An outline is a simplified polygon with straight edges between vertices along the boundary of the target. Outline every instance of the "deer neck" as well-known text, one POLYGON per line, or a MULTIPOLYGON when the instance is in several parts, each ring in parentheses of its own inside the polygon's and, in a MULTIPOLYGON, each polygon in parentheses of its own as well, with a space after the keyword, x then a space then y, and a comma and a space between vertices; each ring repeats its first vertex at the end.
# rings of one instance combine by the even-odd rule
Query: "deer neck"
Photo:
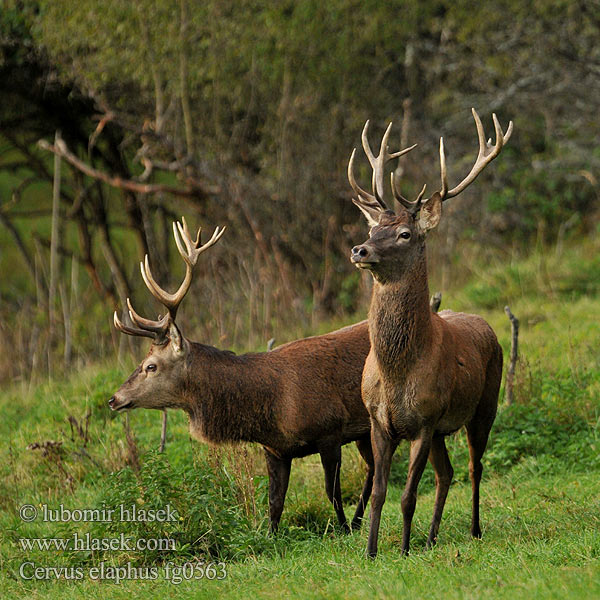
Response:
POLYGON ((427 350, 432 342, 433 330, 429 297, 426 256, 424 247, 423 251, 413 263, 396 278, 382 282, 374 280, 373 293, 369 313, 369 326, 372 347, 383 375, 392 378, 402 377, 419 356, 427 350))
POLYGON ((194 343, 188 366, 188 375, 183 408, 188 414, 190 422, 190 430, 193 436, 207 442, 218 443, 245 441, 267 443, 271 436, 272 410, 276 385, 271 381, 272 375, 263 367, 264 359, 262 354, 236 356, 235 354, 194 343))

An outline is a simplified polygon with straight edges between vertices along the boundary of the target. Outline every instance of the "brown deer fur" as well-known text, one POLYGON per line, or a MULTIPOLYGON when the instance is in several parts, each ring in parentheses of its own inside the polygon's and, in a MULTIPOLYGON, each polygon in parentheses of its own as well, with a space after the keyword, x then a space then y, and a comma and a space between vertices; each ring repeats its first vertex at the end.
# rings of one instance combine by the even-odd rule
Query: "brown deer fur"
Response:
POLYGON ((342 505, 340 485, 341 446, 354 440, 368 467, 367 477, 352 523, 353 528, 359 528, 371 490, 373 473, 373 461, 369 438, 370 425, 369 416, 362 402, 360 388, 363 365, 369 349, 368 324, 364 321, 328 334, 299 340, 281 346, 268 353, 238 355, 209 346, 187 341, 171 326, 170 337, 178 341, 152 345, 147 357, 110 400, 113 410, 136 408, 180 408, 188 414, 191 434, 198 439, 217 444, 228 442, 257 442, 264 446, 269 478, 270 528, 277 530, 287 490, 292 459, 316 453, 320 454, 324 469, 327 494, 344 529, 348 529, 342 505), (154 372, 147 370, 149 364, 156 365, 154 372))
POLYGON ((177 291, 171 294, 160 287, 152 275, 147 255, 140 266, 143 279, 152 295, 168 309, 168 313, 154 322, 137 314, 127 298, 128 313, 133 326, 124 324, 115 311, 114 324, 117 329, 129 335, 154 338, 154 342, 146 358, 108 402, 113 411, 135 408, 180 408, 188 414, 192 436, 212 443, 237 442, 258 442, 264 447, 269 477, 270 528, 277 530, 283 508, 293 458, 319 453, 324 467, 326 491, 344 530, 349 530, 342 505, 340 484, 341 446, 354 440, 367 465, 368 472, 352 523, 353 528, 359 528, 371 490, 374 468, 370 440, 370 419, 361 399, 360 385, 363 366, 370 344, 366 321, 323 335, 288 343, 270 352, 237 356, 233 353, 186 340, 181 334, 175 322, 178 307, 190 288, 194 268, 200 255, 219 241, 225 230, 217 227, 208 242, 201 243, 201 228, 193 239, 185 221, 172 224, 175 242, 186 267, 185 277, 177 291))
POLYGON ((372 421, 371 436, 375 465, 367 555, 376 556, 381 513, 386 494, 392 457, 400 440, 410 440, 410 454, 407 480, 401 503, 403 515, 402 553, 408 553, 411 525, 416 503, 418 485, 428 459, 434 468, 436 479, 436 497, 427 545, 432 546, 436 541, 443 510, 453 473, 444 438, 462 427, 466 427, 470 455, 469 469, 472 486, 472 508, 471 535, 481 537, 479 517, 479 489, 482 472, 481 460, 496 413, 502 370, 502 350, 491 327, 481 317, 447 310, 435 315, 430 309, 426 257, 425 236, 440 220, 443 200, 461 192, 500 151, 512 132, 512 122, 504 135, 495 116, 496 145, 487 142, 477 113, 473 110, 480 146, 479 155, 469 175, 455 188, 448 190, 443 141, 440 145, 442 188, 423 201, 424 188, 415 201, 408 201, 397 192, 392 174, 392 191, 401 207, 395 215, 383 202, 383 166, 386 161, 405 152, 390 154, 386 146, 390 127, 385 131, 379 157, 374 157, 367 140, 368 121, 363 132, 363 146, 373 168, 373 194, 364 191, 356 184, 352 171, 354 152, 349 163, 349 180, 358 196, 354 201, 365 215, 370 225, 369 239, 363 244, 352 249, 351 261, 358 267, 370 270, 374 280, 369 316, 371 347, 363 372, 362 395, 372 421))
POLYGON ((427 545, 435 544, 446 497, 453 473, 443 438, 466 425, 470 455, 470 469, 473 491, 472 535, 479 537, 481 533, 479 522, 479 485, 482 470, 481 459, 496 412, 502 369, 502 351, 490 326, 480 317, 446 310, 436 315, 430 311, 424 238, 419 233, 411 216, 405 213, 397 216, 385 215, 363 248, 381 236, 392 234, 400 225, 412 229, 415 235, 414 248, 405 250, 411 258, 404 263, 389 256, 381 256, 381 263, 371 267, 375 279, 369 317, 372 349, 366 359, 362 387, 363 400, 372 418, 372 442, 376 465, 371 507, 371 526, 368 544, 368 555, 376 556, 379 521, 385 497, 392 455, 401 439, 411 440, 409 471, 402 503, 404 521, 402 551, 408 553, 412 517, 415 509, 417 487, 428 457, 436 472, 436 501, 427 545), (385 274, 380 278, 379 267, 385 274))

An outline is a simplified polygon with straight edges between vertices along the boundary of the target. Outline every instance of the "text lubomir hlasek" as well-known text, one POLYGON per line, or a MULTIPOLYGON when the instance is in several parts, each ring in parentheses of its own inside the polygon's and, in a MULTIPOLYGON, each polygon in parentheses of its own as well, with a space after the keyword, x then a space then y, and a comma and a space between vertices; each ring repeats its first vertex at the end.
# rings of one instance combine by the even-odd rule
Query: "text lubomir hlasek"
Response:
POLYGON ((70 509, 61 504, 56 508, 52 508, 47 505, 41 505, 43 522, 111 522, 115 521, 132 522, 173 522, 178 520, 177 511, 169 504, 160 509, 142 508, 134 504, 130 505, 119 505, 111 508, 107 507, 92 509, 70 509))

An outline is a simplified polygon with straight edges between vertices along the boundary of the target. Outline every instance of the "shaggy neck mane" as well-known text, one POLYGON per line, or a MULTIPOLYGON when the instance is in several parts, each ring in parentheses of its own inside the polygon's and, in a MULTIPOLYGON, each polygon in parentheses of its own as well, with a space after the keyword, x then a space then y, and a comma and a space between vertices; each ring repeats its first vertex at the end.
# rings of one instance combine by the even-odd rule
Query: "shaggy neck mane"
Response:
POLYGON ((274 403, 278 393, 277 377, 274 371, 265 361, 265 354, 250 354, 238 356, 232 353, 196 343, 190 343, 190 354, 187 367, 188 371, 182 408, 188 413, 190 420, 190 430, 193 435, 214 443, 245 441, 264 443, 271 433, 274 403))
POLYGON ((392 377, 402 376, 405 367, 409 367, 429 345, 432 337, 431 310, 429 304, 429 292, 425 251, 422 256, 397 279, 383 283, 374 280, 373 294, 369 314, 369 323, 371 343, 383 374, 392 377))

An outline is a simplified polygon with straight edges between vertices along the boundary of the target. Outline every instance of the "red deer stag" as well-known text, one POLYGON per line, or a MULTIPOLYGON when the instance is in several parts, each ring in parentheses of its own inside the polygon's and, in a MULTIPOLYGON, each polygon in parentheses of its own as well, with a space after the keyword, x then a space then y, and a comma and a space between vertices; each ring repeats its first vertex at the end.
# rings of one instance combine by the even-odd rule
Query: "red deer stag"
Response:
POLYGON ((436 492, 433 516, 427 542, 428 548, 435 544, 446 498, 453 475, 444 437, 466 426, 470 458, 469 469, 472 486, 471 536, 481 537, 479 517, 479 489, 482 472, 481 460, 496 413, 502 366, 502 352, 492 328, 480 317, 446 310, 436 315, 430 311, 426 257, 425 236, 440 221, 442 202, 461 193, 500 152, 512 133, 512 121, 504 135, 495 114, 496 144, 486 143, 483 127, 477 113, 473 110, 479 142, 479 154, 471 171, 459 185, 448 190, 443 137, 440 141, 441 189, 424 200, 425 186, 413 202, 399 194, 392 172, 392 192, 401 207, 395 215, 383 202, 383 179, 385 162, 394 156, 388 153, 387 145, 391 124, 384 135, 379 156, 373 156, 367 137, 368 121, 363 131, 362 143, 373 169, 373 194, 358 187, 353 174, 354 150, 348 166, 349 181, 357 196, 353 201, 365 215, 370 225, 369 240, 352 249, 351 260, 356 266, 371 271, 374 282, 369 314, 371 349, 366 361, 362 381, 363 400, 371 417, 375 468, 367 555, 376 556, 381 513, 385 499, 392 457, 400 439, 410 440, 410 455, 407 480, 401 503, 403 515, 402 553, 408 553, 411 525, 416 503, 418 485, 428 458, 435 470, 436 492))
POLYGON ((216 444, 237 441, 257 442, 264 447, 269 478, 270 525, 273 532, 277 529, 283 508, 293 458, 319 453, 324 468, 326 490, 343 530, 349 530, 342 505, 340 485, 341 446, 354 440, 368 467, 367 476, 352 523, 352 528, 359 528, 371 491, 374 466, 370 442, 370 418, 362 402, 360 389, 363 366, 369 350, 368 326, 366 321, 327 334, 291 342, 268 352, 237 356, 233 353, 184 339, 175 321, 177 309, 190 286, 193 268, 200 254, 217 242, 224 231, 216 231, 207 244, 201 245, 200 234, 193 240, 184 221, 173 225, 175 241, 186 266, 185 280, 174 294, 169 294, 158 285, 151 273, 147 256, 141 266, 142 276, 151 294, 169 310, 156 322, 139 316, 127 300, 132 326, 122 324, 115 311, 114 322, 117 329, 129 335, 150 337, 154 340, 147 356, 109 401, 110 408, 117 411, 141 407, 158 409, 179 408, 188 414, 191 434, 198 439, 216 444))

